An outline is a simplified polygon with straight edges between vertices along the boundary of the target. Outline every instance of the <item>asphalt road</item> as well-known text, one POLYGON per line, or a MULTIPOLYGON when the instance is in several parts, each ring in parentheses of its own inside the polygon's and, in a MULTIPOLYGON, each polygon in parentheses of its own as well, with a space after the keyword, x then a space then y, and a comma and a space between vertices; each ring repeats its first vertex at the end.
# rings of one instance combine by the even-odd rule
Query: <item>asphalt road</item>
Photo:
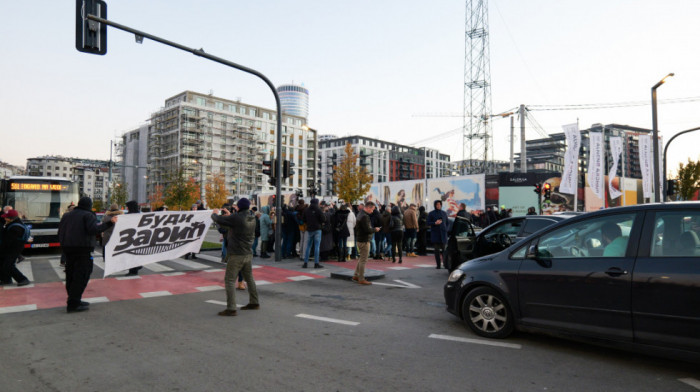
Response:
MULTIPOLYGON (((217 290, 93 304, 89 312, 66 314, 64 307, 0 314, 0 391, 202 391, 227 390, 274 391, 693 391, 700 389, 700 370, 697 365, 547 337, 520 333, 505 340, 485 340, 473 334, 460 321, 445 311, 442 290, 447 271, 426 267, 431 258, 407 259, 404 270, 388 269, 386 278, 371 286, 362 286, 346 281, 326 278, 333 269, 346 267, 341 263, 320 270, 302 269, 299 260, 278 262, 255 260, 261 271, 282 271, 292 277, 316 272, 321 276, 258 286, 261 310, 240 311, 237 317, 219 317, 216 313, 223 309, 224 290, 217 290)), ((247 293, 238 291, 238 304, 247 304, 247 293)), ((213 268, 221 268, 221 264, 199 259, 213 268)), ((386 262, 369 264, 386 269, 386 262)), ((34 263, 41 264, 41 257, 31 256, 34 263)), ((41 290, 42 283, 26 290, 41 290)))

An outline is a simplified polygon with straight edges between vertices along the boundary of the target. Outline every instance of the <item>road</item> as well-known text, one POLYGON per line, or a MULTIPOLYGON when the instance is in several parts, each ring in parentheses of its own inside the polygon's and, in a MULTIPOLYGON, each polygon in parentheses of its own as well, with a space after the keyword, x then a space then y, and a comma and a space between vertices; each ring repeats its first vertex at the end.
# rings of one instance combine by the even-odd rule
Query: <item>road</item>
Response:
MULTIPOLYGON (((48 252, 29 256, 24 268, 30 268, 36 283, 27 288, 0 289, 1 391, 208 391, 215 390, 288 391, 699 391, 700 370, 697 365, 520 332, 505 340, 483 340, 467 329, 462 322, 445 311, 442 290, 447 271, 434 268, 430 257, 406 258, 403 265, 371 261, 369 267, 385 271, 386 278, 369 287, 327 277, 334 269, 351 268, 355 263, 325 263, 325 269, 302 269, 299 260, 254 260, 261 310, 240 311, 237 317, 217 317, 226 298, 222 287, 223 271, 214 251, 197 260, 202 268, 175 260, 157 264, 172 271, 143 270, 137 279, 103 278, 97 266, 85 295, 94 301, 89 312, 66 314, 60 274, 51 266, 57 255, 48 252)), ((237 292, 239 306, 247 303, 247 292, 237 292)))

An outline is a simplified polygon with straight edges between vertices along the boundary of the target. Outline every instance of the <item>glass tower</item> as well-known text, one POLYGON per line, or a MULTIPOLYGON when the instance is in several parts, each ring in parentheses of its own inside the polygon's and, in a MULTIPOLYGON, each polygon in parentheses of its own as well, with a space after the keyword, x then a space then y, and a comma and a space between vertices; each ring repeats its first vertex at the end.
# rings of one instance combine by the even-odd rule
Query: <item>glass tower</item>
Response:
POLYGON ((302 86, 289 84, 287 85, 281 85, 277 87, 277 89, 280 99, 282 112, 291 115, 299 116, 304 118, 308 118, 309 110, 309 90, 302 86))

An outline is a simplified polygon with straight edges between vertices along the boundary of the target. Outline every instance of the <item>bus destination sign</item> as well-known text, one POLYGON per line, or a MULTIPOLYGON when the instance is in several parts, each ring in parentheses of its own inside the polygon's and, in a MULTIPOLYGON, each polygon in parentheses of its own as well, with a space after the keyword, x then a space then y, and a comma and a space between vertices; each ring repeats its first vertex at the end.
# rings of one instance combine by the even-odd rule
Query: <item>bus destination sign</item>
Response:
POLYGON ((57 184, 37 183, 32 183, 12 182, 10 185, 10 190, 15 191, 66 191, 69 189, 68 185, 57 184))

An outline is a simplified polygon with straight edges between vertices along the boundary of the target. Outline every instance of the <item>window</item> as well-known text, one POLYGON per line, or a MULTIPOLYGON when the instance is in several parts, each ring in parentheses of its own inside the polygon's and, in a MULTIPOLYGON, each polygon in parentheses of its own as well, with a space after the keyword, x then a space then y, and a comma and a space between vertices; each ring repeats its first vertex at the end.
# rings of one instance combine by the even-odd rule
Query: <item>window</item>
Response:
POLYGON ((700 211, 685 211, 683 212, 672 211, 668 212, 660 212, 656 213, 654 230, 651 246, 650 257, 695 257, 700 256, 700 242, 699 238, 700 228, 700 211))
POLYGON ((547 258, 611 257, 624 257, 636 214, 619 214, 580 221, 566 226, 542 236, 539 241, 537 253, 538 257, 547 258))
POLYGON ((553 224, 553 220, 545 219, 535 218, 533 219, 527 219, 525 225, 523 232, 523 237, 531 234, 552 224, 553 224))

